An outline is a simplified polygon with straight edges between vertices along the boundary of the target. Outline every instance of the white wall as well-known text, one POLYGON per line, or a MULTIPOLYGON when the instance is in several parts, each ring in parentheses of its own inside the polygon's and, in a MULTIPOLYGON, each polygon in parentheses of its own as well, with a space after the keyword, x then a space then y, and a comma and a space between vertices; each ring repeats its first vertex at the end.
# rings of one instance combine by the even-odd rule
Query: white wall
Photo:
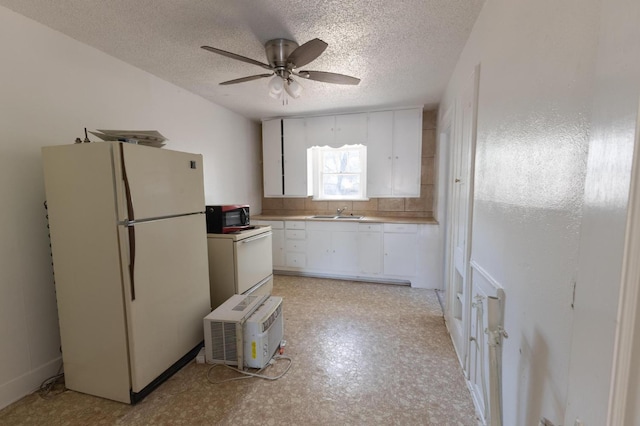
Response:
POLYGON ((567 1, 487 0, 457 65, 439 109, 441 113, 448 111, 477 63, 481 64, 479 95, 472 257, 506 292, 505 328, 509 334, 503 349, 504 425, 534 425, 542 415, 557 424, 572 424, 576 416, 593 425, 605 424, 610 358, 620 270, 631 153, 638 96, 638 3, 631 0, 608 2, 575 0, 567 1), (576 311, 572 310, 573 285, 577 280, 576 311), (595 351, 592 357, 584 351, 595 351))
MULTIPOLYGON (((585 425, 605 425, 607 417, 607 404, 616 326, 629 193, 640 89, 640 3, 636 0, 604 0, 598 25, 600 29, 597 50, 590 137, 581 232, 579 267, 571 358, 567 411, 564 423, 570 425, 578 417, 585 421, 585 425)), ((635 421, 624 424, 640 424, 640 416, 636 413, 635 421)))
POLYGON ((34 390, 44 378, 56 373, 60 365, 59 335, 44 207, 44 192, 40 151, 41 146, 71 143, 77 137, 83 137, 83 129, 157 129, 170 140, 165 148, 204 154, 206 203, 250 203, 256 213, 261 210, 260 126, 238 115, 10 11, 0 7, 0 219, 0 408, 34 390))

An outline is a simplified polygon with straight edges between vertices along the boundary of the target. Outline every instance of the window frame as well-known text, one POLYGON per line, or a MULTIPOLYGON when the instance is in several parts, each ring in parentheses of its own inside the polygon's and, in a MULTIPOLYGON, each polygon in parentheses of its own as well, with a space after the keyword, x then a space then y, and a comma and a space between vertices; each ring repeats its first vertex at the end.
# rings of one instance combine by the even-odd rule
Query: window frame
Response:
POLYGON ((360 144, 344 145, 340 147, 322 146, 316 146, 309 148, 311 157, 312 177, 313 182, 312 187, 313 200, 324 201, 367 201, 366 189, 367 185, 367 146, 360 144), (324 194, 323 189, 323 177, 328 174, 323 172, 324 159, 322 154, 327 151, 358 151, 361 167, 361 171, 358 173, 351 172, 337 173, 329 173, 333 175, 360 175, 360 192, 356 195, 348 195, 344 196, 328 195, 324 194))

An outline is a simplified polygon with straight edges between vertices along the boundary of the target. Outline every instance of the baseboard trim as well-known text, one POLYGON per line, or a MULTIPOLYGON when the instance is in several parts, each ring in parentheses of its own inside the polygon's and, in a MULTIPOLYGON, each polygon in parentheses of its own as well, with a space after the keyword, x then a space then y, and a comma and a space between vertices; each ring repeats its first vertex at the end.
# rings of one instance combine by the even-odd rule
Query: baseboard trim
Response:
POLYGON ((273 270, 274 275, 302 276, 305 277, 322 278, 338 280, 349 281, 368 282, 372 283, 411 286, 411 282, 407 280, 393 279, 384 278, 380 279, 375 278, 354 276, 325 274, 321 273, 281 270, 273 270))
POLYGON ((58 357, 20 376, 0 385, 0 410, 28 395, 32 393, 38 389, 44 380, 57 374, 62 364, 62 358, 58 357))

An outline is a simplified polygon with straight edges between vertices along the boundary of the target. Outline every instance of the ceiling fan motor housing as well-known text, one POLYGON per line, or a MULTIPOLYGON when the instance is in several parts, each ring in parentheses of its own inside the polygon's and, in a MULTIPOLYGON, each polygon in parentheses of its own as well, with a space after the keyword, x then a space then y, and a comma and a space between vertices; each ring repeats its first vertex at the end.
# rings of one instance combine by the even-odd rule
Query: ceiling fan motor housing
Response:
POLYGON ((290 55, 298 46, 297 42, 285 39, 274 39, 265 43, 265 50, 267 59, 270 65, 276 69, 276 74, 278 70, 287 70, 287 59, 290 55))

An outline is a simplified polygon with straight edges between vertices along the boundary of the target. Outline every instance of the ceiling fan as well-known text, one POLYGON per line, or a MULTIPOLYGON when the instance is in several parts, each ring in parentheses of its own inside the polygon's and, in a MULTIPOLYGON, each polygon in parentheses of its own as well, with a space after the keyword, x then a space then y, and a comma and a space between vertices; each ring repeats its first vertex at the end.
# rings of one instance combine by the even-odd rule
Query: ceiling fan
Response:
POLYGON ((259 66, 271 72, 267 73, 244 77, 219 83, 221 85, 230 85, 273 76, 269 83, 269 95, 277 99, 283 96, 283 91, 294 98, 298 98, 302 91, 302 87, 293 77, 329 83, 349 85, 358 85, 361 79, 333 72, 297 70, 314 60, 322 54, 327 47, 327 43, 317 38, 309 41, 299 46, 296 42, 281 38, 265 42, 265 51, 268 64, 257 61, 250 58, 208 46, 201 46, 202 49, 244 62, 259 66))

